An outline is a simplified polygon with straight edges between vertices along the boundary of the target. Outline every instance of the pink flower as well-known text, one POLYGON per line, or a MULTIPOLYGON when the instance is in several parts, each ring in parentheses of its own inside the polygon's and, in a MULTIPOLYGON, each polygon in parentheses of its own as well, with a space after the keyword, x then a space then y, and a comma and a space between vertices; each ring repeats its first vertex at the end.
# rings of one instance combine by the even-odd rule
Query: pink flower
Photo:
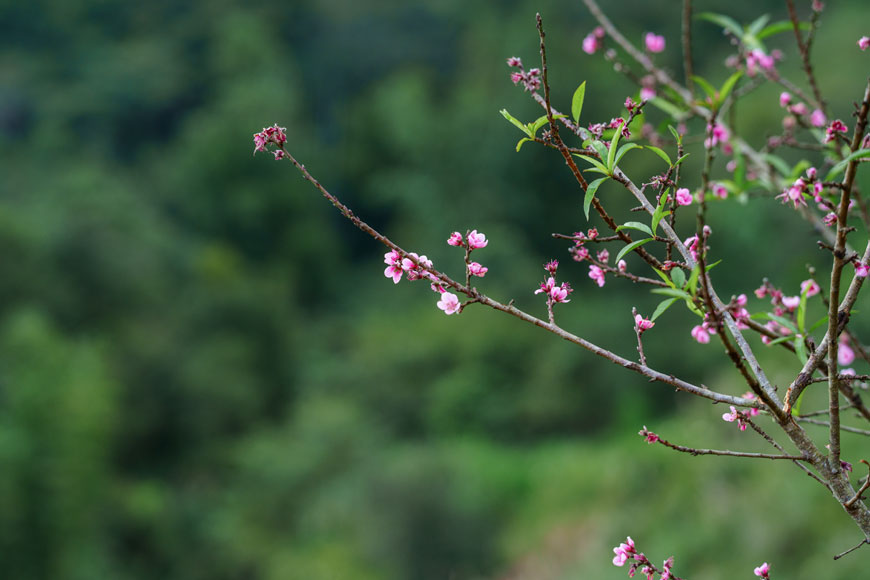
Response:
POLYGON ((474 276, 480 277, 484 277, 489 268, 483 266, 477 262, 471 262, 468 266, 469 272, 474 276))
POLYGON ((801 116, 805 115, 808 111, 807 106, 803 103, 798 103, 788 108, 788 111, 797 116, 801 116))
POLYGON ((841 120, 837 119, 838 120, 833 121, 830 126, 826 130, 826 134, 825 143, 833 141, 836 137, 836 133, 847 133, 847 127, 841 120))
POLYGON ((644 39, 646 48, 649 52, 656 53, 662 53, 665 49, 665 38, 661 36, 650 32, 645 35, 644 39))
POLYGON ((652 87, 645 86, 640 89, 640 99, 643 101, 648 101, 656 97, 656 90, 652 87))
POLYGON ((806 200, 804 199, 803 192, 805 185, 805 183, 802 178, 798 178, 791 187, 783 191, 780 195, 776 196, 776 199, 781 199, 784 204, 791 202, 794 204, 794 208, 797 209, 800 205, 807 206, 806 200))
POLYGON ((597 253, 597 257, 598 261, 606 264, 609 258, 609 254, 608 250, 604 249, 602 249, 597 253))
POLYGON ((445 314, 450 315, 456 313, 460 310, 460 304, 458 298, 455 294, 449 292, 445 292, 440 295, 441 297, 437 304, 438 308, 445 312, 445 314))
POLYGON ((468 244, 471 249, 476 249, 485 247, 488 243, 488 241, 483 233, 478 233, 476 229, 469 233, 467 238, 468 244))
POLYGON ((821 127, 825 125, 827 121, 825 114, 819 109, 815 109, 810 116, 810 120, 811 124, 815 127, 821 127))
POLYGON ((600 42, 598 38, 593 34, 589 34, 583 39, 582 44, 582 50, 587 54, 591 55, 595 53, 600 47, 600 42))
POLYGON ((782 304, 790 311, 792 311, 799 306, 800 302, 800 296, 793 296, 789 297, 782 297, 782 304))
POLYGON ((870 266, 864 264, 859 262, 855 266, 855 271, 856 269, 855 275, 862 278, 867 277, 870 272, 870 266))
POLYGON ((691 331, 692 336, 698 343, 703 344, 707 344, 710 340, 710 336, 707 330, 701 325, 696 325, 691 331))
POLYGON ((659 441, 659 436, 656 434, 650 431, 644 426, 642 430, 637 433, 646 439, 647 443, 651 444, 659 441))
POLYGON ((725 186, 715 182, 712 186, 712 191, 713 195, 721 199, 727 199, 728 192, 725 186))
POLYGON ((519 72, 513 72, 509 75, 511 80, 515 85, 518 84, 522 79, 523 81, 523 75, 519 72))
POLYGON ((730 132, 726 127, 717 123, 713 125, 710 130, 711 134, 711 138, 707 138, 704 143, 706 148, 715 147, 717 144, 726 142, 730 137, 730 132))
POLYGON ((817 175, 817 169, 814 167, 809 167, 806 172, 807 178, 812 181, 816 179, 817 175))
POLYGON ((450 235, 447 241, 448 245, 455 246, 459 247, 463 245, 463 237, 460 232, 456 231, 450 235))
MULTIPOLYGON (((286 141, 286 128, 279 127, 277 123, 272 127, 265 128, 259 133, 255 133, 253 136, 255 146, 254 153, 266 151, 266 146, 272 144, 280 148, 286 141)), ((276 160, 281 158, 276 156, 276 160)))
POLYGON ((395 251, 391 251, 385 254, 384 262, 389 265, 384 271, 385 277, 392 278, 395 284, 398 284, 404 274, 404 270, 402 268, 402 257, 395 251))
POLYGON ((734 406, 730 406, 731 412, 722 415, 722 419, 727 422, 732 422, 737 421, 739 429, 744 432, 746 428, 746 423, 741 414, 736 410, 734 406))
POLYGON ((840 342, 838 350, 838 363, 842 366, 849 366, 855 359, 855 352, 848 344, 848 337, 845 333, 840 336, 840 342))
POLYGON ((516 57, 511 57, 507 59, 507 65, 511 67, 522 67, 522 63, 520 58, 516 57))
POLYGON ((857 43, 859 47, 862 51, 867 49, 870 48, 870 37, 866 36, 862 36, 858 41, 857 43))
POLYGON ((648 319, 643 318, 640 314, 636 314, 634 318, 635 318, 635 326, 638 331, 643 332, 652 328, 656 324, 648 319))
POLYGON ((612 549, 616 555, 613 559, 613 565, 621 567, 631 558, 632 555, 636 553, 634 541, 629 537, 625 540, 627 541, 612 549))
POLYGON ((676 191, 676 200, 679 205, 683 206, 690 205, 693 200, 692 194, 690 192, 687 188, 681 188, 676 191))
POLYGON ((808 279, 801 283, 801 293, 804 294, 805 293, 807 297, 810 297, 816 295, 820 292, 820 288, 818 284, 812 279, 808 279))
POLYGON ((563 283, 559 286, 555 286, 549 290, 549 295, 555 303, 566 303, 570 301, 567 298, 568 295, 572 290, 567 283, 563 283))
POLYGON ((762 578, 766 580, 769 579, 769 573, 770 567, 768 563, 764 562, 761 566, 756 567, 754 570, 755 575, 762 578))
POLYGON ((588 276, 592 279, 597 283, 599 287, 603 287, 605 284, 605 276, 603 270, 599 267, 595 265, 589 265, 589 271, 588 276))
POLYGON ((626 260, 620 260, 618 261, 617 266, 617 270, 622 273, 625 273, 627 269, 627 265, 625 261, 626 260))
POLYGON ((837 214, 832 212, 827 213, 822 219, 823 223, 828 226, 832 226, 837 223, 838 219, 837 214))
POLYGON ((779 100, 780 106, 784 108, 785 107, 790 103, 791 99, 791 94, 787 92, 782 92, 780 95, 779 100))

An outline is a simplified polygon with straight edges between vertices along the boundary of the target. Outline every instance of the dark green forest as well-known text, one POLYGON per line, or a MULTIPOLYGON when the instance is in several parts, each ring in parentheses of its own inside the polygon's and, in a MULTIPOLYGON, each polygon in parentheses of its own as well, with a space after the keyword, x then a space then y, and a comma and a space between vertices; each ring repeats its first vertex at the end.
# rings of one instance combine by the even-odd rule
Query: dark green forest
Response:
MULTIPOLYGON (((680 576, 699 578, 751 577, 752 567, 769 560, 780 577, 858 578, 870 557, 862 551, 832 566, 830 556, 859 541, 858 531, 817 486, 792 467, 680 455, 647 445, 635 434, 644 425, 701 446, 759 446, 720 420, 723 410, 646 381, 528 325, 480 307, 446 318, 423 284, 393 283, 383 276, 383 248, 344 220, 290 165, 253 152, 251 134, 275 123, 287 128, 289 151, 369 224, 459 277, 462 258, 444 242, 453 230, 480 229, 491 242, 479 255, 490 269, 478 288, 544 317, 544 303, 532 294, 545 274, 540 265, 556 257, 576 292, 559 314, 564 327, 629 357, 635 356, 631 306, 650 313, 660 299, 631 284, 612 280, 600 290, 552 234, 586 230, 581 194, 558 154, 528 143, 517 153, 518 132, 498 113, 503 107, 522 120, 535 120, 542 110, 510 80, 505 58, 539 59, 534 14, 540 10, 547 28, 554 104, 565 110, 578 83, 588 81, 584 118, 609 121, 638 89, 600 57, 583 54, 580 42, 595 24, 579 2, 335 0, 313 2, 2 0, 0 4, 0 416, 0 577, 24 580, 281 580, 544 580, 625 577, 611 565, 612 548, 630 534, 659 560, 674 554, 680 576)), ((781 287, 797 288, 809 264, 824 265, 808 226, 771 197, 758 196, 711 211, 720 285, 732 294, 750 293, 766 276, 781 287)), ((816 43, 815 63, 832 108, 845 120, 867 79, 868 55, 854 49, 854 39, 868 32, 864 1, 829 2, 816 43)), ((701 383, 742 385, 718 346, 691 341, 692 314, 673 310, 649 334, 646 353, 658 368, 701 383)), ((669 39, 660 62, 680 77, 678 2, 617 0, 604 7, 633 40, 652 29, 669 39)), ((759 140, 778 130, 777 86, 761 86, 733 113, 744 138, 759 140)), ((731 47, 713 23, 695 23, 697 72, 721 84, 731 47)), ((695 9, 722 11, 745 23, 766 10, 776 20, 788 18, 783 2, 727 3, 699 0, 695 9)), ((784 380, 799 367, 792 354, 770 347, 763 360, 784 380)), ((785 33, 771 43, 787 52, 782 69, 800 81, 800 63, 785 33)), ((625 166, 644 180, 659 170, 655 155, 639 155, 625 166)), ((844 450, 857 462, 866 442, 844 439, 844 450)))

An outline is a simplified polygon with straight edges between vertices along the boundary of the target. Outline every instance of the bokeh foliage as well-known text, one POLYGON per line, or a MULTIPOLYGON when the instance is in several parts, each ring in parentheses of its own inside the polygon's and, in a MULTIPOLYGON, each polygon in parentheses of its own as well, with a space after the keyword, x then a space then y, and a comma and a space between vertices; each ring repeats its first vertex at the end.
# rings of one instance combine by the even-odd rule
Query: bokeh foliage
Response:
MULTIPOLYGON (((577 83, 588 80, 585 119, 610 120, 633 89, 601 60, 581 54, 580 41, 593 25, 578 3, 512 1, 411 3, 394 0, 248 3, 229 0, 129 3, 100 0, 0 1, 0 145, 4 161, 0 213, 0 576, 25 579, 382 579, 622 577, 609 566, 610 547, 631 533, 650 554, 676 555, 679 574, 716 579, 770 559, 778 571, 811 570, 826 577, 857 578, 865 553, 829 569, 828 556, 854 542, 855 531, 821 492, 787 469, 710 459, 688 459, 645 447, 633 433, 644 423, 687 441, 744 446, 713 410, 623 372, 519 322, 474 309, 447 320, 423 284, 394 286, 380 274, 382 249, 346 222, 285 164, 251 156, 251 133, 275 121, 288 128, 292 153, 371 224, 455 274, 463 268, 458 254, 443 243, 450 231, 479 228, 492 242, 479 256, 491 269, 479 288, 543 315, 543 305, 531 294, 551 257, 563 259, 562 275, 578 289, 559 322, 630 357, 633 350, 630 307, 649 313, 659 300, 638 289, 612 282, 600 292, 550 234, 586 229, 579 192, 557 156, 529 145, 515 153, 516 131, 497 114, 503 106, 527 121, 541 113, 508 79, 505 57, 538 58, 533 12, 542 11, 549 33, 554 100, 564 110, 577 83), (798 545, 812 557, 789 560, 798 545)), ((779 286, 795 288, 808 261, 823 263, 802 223, 775 202, 757 199, 712 218, 715 233, 729 231, 718 276, 727 292, 748 292, 766 275, 779 286)), ((654 366, 708 384, 741 384, 715 348, 690 344, 691 315, 673 311, 648 336, 647 353, 654 366)), ((817 43, 820 75, 831 95, 857 95, 868 67, 851 53, 865 9, 859 0, 833 5, 817 43)), ((665 64, 677 72, 677 20, 659 3, 619 0, 606 8, 634 39, 652 28, 669 37, 665 64)), ((698 70, 719 81, 729 47, 712 25, 697 25, 698 70)), ((738 123, 748 138, 763 138, 778 91, 764 87, 739 110, 738 123)), ((779 1, 728 6, 744 21, 762 8, 784 17, 779 1)), ((630 167, 643 177, 659 170, 655 156, 637 154, 630 167)), ((795 363, 781 352, 763 353, 784 378, 795 363)), ((846 119, 852 97, 831 104, 846 119)), ((860 440, 845 449, 859 459, 860 440)), ((722 8, 708 0, 698 10, 722 8)))

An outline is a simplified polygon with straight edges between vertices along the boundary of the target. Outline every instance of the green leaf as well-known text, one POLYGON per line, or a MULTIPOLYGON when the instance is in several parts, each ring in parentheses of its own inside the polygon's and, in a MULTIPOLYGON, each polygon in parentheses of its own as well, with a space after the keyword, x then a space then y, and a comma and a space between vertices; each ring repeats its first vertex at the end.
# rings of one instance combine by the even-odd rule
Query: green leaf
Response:
POLYGON ((614 166, 618 165, 622 157, 629 151, 636 148, 644 148, 636 143, 627 143, 620 148, 615 157, 614 162, 614 166))
POLYGON ((686 292, 682 290, 673 288, 657 288, 650 291, 653 293, 683 299, 691 303, 692 298, 693 297, 686 292))
POLYGON ((606 159, 607 155, 607 148, 604 143, 598 140, 596 140, 591 143, 592 148, 596 151, 601 159, 606 159))
POLYGON ((690 155, 689 153, 685 153, 685 154, 678 158, 676 162, 674 163, 674 167, 678 166, 679 165, 690 155))
POLYGON ((660 97, 653 97, 649 102, 673 118, 678 121, 682 120, 687 116, 687 112, 670 102, 660 97))
POLYGON ((624 255, 648 242, 653 241, 654 238, 646 238, 648 239, 638 240, 633 242, 625 246, 618 254, 615 260, 617 263, 624 255))
MULTIPOLYGON (((539 129, 548 123, 548 119, 546 115, 543 115, 533 122, 527 125, 532 132, 533 135, 535 135, 539 129)), ((565 118, 568 116, 563 114, 555 115, 554 114, 553 119, 565 118)))
POLYGON ((840 172, 844 171, 849 162, 855 159, 858 159, 870 157, 870 149, 859 149, 849 155, 844 159, 838 163, 830 170, 825 179, 825 181, 832 181, 840 172))
POLYGON ((651 145, 647 145, 643 148, 651 150, 655 153, 661 158, 670 166, 672 165, 671 160, 667 153, 660 148, 651 145))
POLYGON ((586 81, 583 81, 575 91, 572 100, 571 110, 573 119, 575 123, 579 123, 579 119, 582 111, 585 95, 586 81))
POLYGON ((806 314, 807 296, 807 292, 809 289, 809 285, 808 287, 801 292, 799 305, 796 314, 797 326, 801 334, 805 334, 805 322, 806 314))
POLYGON ((678 144, 680 144, 682 140, 682 136, 672 125, 668 125, 668 128, 671 133, 674 137, 678 144))
MULTIPOLYGON (((757 32, 756 37, 758 40, 762 40, 770 36, 784 32, 793 31, 793 26, 791 21, 784 21, 786 20, 773 23, 767 26, 758 32, 757 32)), ((811 29, 810 23, 806 22, 799 22, 799 29, 803 31, 807 31, 811 29)))
POLYGON ((795 324, 790 320, 781 316, 776 315, 771 313, 767 313, 768 318, 777 322, 781 325, 789 329, 792 333, 797 334, 798 330, 795 324))
POLYGON ((624 229, 632 229, 641 231, 651 236, 654 235, 648 226, 640 222, 631 221, 617 227, 615 231, 620 231, 624 229))
POLYGON ((653 214, 651 224, 651 228, 654 233, 656 232, 661 219, 670 214, 670 211, 665 212, 665 205, 666 205, 670 189, 666 189, 660 197, 659 202, 653 214))
POLYGON ((743 35, 743 27, 733 19, 727 16, 708 12, 696 14, 697 19, 705 20, 717 24, 732 33, 739 38, 743 35))
POLYGON ((823 325, 827 324, 828 320, 828 316, 824 316, 819 320, 809 327, 811 328, 808 329, 808 333, 811 333, 823 325))
POLYGON ((715 88, 707 81, 703 78, 699 76, 694 75, 691 77, 707 94, 711 100, 716 100, 717 92, 715 88))
POLYGON ((611 174, 615 164, 615 157, 619 140, 622 134, 624 122, 619 124, 609 145, 606 165, 611 174))
POLYGON ((771 154, 765 154, 764 156, 765 160, 773 166, 784 177, 788 177, 791 172, 791 168, 786 161, 779 157, 771 154))
POLYGON ((534 141, 526 136, 519 141, 518 142, 516 146, 516 151, 519 152, 521 148, 524 143, 530 141, 534 141))
POLYGON ((804 364, 808 359, 808 355, 806 347, 805 342, 802 336, 796 336, 794 339, 794 345, 796 353, 801 363, 804 364))
POLYGON ((705 271, 708 272, 718 265, 722 262, 722 258, 713 263, 706 266, 705 271))
POLYGON ((608 177, 604 177, 595 180, 588 184, 584 199, 583 209, 587 220, 589 219, 589 212, 591 204, 597 190, 602 183, 608 179, 608 177))
POLYGON ((676 286, 679 288, 684 288, 686 281, 685 274, 682 269, 678 268, 674 268, 671 272, 671 278, 676 286))
POLYGON ((655 268, 653 268, 654 270, 666 284, 670 287, 675 289, 675 286, 668 276, 663 272, 655 268))
POLYGON ((579 154, 573 154, 576 156, 583 159, 595 167, 599 172, 609 175, 610 173, 607 168, 601 162, 594 158, 585 155, 579 154))
POLYGON ((723 84, 719 91, 718 95, 717 104, 721 105, 727 98, 742 75, 742 71, 737 71, 730 76, 723 84))
POLYGON ((659 304, 651 316, 650 321, 654 321, 666 311, 672 304, 678 300, 678 298, 669 298, 659 303, 659 304))
POLYGON ((700 266, 696 265, 691 271, 687 285, 689 291, 693 296, 697 294, 697 284, 699 279, 700 271, 700 266))
POLYGON ((747 33, 755 37, 764 27, 770 19, 770 16, 765 14, 761 16, 751 23, 746 29, 747 33))
POLYGON ((502 109, 500 112, 506 119, 526 134, 529 138, 533 138, 534 134, 530 131, 528 127, 512 116, 506 109, 502 109))

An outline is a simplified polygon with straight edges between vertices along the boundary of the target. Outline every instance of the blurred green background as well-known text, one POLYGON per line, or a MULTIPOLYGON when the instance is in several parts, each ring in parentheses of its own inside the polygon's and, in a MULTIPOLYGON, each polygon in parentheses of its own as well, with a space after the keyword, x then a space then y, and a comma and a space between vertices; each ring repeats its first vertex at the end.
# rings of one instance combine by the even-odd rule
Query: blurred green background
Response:
MULTIPOLYGON (((3 0, 0 4, 0 140, 3 170, 0 222, 0 577, 14 579, 239 579, 374 580, 623 578, 626 570, 611 566, 612 548, 630 534, 654 561, 675 555, 677 574, 700 579, 731 578, 769 560, 776 577, 857 578, 866 570, 870 551, 861 551, 832 566, 830 557, 861 539, 824 490, 789 465, 682 456, 645 444, 635 433, 644 424, 671 440, 698 446, 765 449, 719 417, 727 410, 669 392, 515 320, 476 307, 447 319, 424 284, 393 284, 383 276, 382 248, 342 219, 291 166, 252 155, 251 133, 275 122, 288 128, 288 149, 370 224, 456 277, 462 273, 461 253, 443 243, 452 230, 480 229, 492 241, 475 257, 491 269, 477 287, 544 317, 543 300, 533 295, 548 259, 562 259, 561 277, 577 289, 558 313, 561 325, 633 359, 632 306, 649 316, 660 298, 613 279, 600 291, 551 234, 587 229, 579 191, 558 155, 530 145, 514 152, 519 133, 497 113, 503 107, 525 121, 542 113, 510 80, 504 58, 517 55, 535 67, 538 47, 533 14, 542 11, 548 32, 554 104, 567 111, 574 87, 588 80, 585 122, 610 120, 635 88, 600 58, 582 54, 579 44, 594 24, 578 2, 341 0, 311 2, 3 0)), ((747 205, 719 204, 712 219, 720 294, 749 293, 765 276, 794 295, 808 263, 825 264, 806 225, 776 201, 757 197, 747 205)), ((823 17, 814 59, 835 114, 846 120, 870 69, 854 41, 867 32, 865 2, 835 2, 823 17)), ((693 316, 674 307, 645 337, 652 366, 736 395, 745 390, 716 345, 697 346, 689 337, 693 316)), ((678 2, 611 1, 605 9, 633 41, 649 30, 665 33, 669 47, 657 60, 680 75, 678 2)), ((737 128, 755 142, 779 130, 778 88, 765 85, 738 107, 737 128)), ((714 25, 696 24, 697 71, 719 85, 730 46, 714 25)), ((787 17, 782 2, 728 3, 729 14, 746 23, 766 9, 775 20, 787 17)), ((798 368, 789 354, 766 348, 759 353, 780 385, 798 368)), ((625 165, 639 183, 663 168, 656 156, 635 151, 625 165)), ((867 444, 847 436, 843 457, 857 463, 867 444)), ((618 208, 630 206, 613 184, 600 188, 618 208)), ((781 69, 796 76, 800 62, 789 50, 781 69)), ((725 11, 720 2, 697 1, 695 9, 725 11)), ((789 48, 789 34, 770 44, 789 48)))

